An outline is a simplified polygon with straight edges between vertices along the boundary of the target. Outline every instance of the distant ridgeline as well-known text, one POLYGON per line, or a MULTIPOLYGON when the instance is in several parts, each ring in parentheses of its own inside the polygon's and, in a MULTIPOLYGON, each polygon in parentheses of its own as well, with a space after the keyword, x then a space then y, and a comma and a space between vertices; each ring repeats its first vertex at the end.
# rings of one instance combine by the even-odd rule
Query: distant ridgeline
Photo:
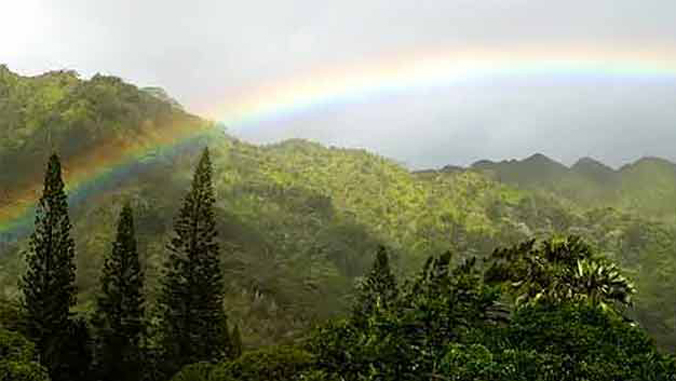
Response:
POLYGON ((583 206, 610 206, 635 211, 647 217, 676 221, 676 164, 664 159, 653 157, 645 157, 616 170, 594 159, 587 157, 579 159, 573 166, 568 167, 541 154, 535 154, 523 160, 508 160, 497 162, 485 160, 478 161, 466 168, 450 165, 437 170, 416 171, 421 174, 440 173, 453 173, 467 171, 478 172, 498 181, 529 190, 544 190, 553 192, 583 206))

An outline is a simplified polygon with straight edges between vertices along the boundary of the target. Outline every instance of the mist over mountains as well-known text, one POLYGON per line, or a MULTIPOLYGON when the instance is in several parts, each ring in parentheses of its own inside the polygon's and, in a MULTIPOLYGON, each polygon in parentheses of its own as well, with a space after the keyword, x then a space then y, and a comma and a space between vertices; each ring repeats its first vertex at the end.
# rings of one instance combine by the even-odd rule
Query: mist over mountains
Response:
POLYGON ((573 174, 583 176, 594 182, 611 181, 634 168, 658 165, 667 167, 672 166, 672 170, 676 170, 676 164, 666 159, 651 156, 643 157, 632 163, 623 165, 616 169, 596 159, 589 157, 583 157, 577 160, 573 165, 569 166, 552 159, 541 153, 536 153, 523 159, 510 159, 499 161, 479 160, 466 167, 455 165, 448 165, 438 169, 428 169, 418 170, 413 172, 431 172, 436 171, 447 172, 471 170, 489 172, 493 172, 500 180, 517 183, 528 183, 527 176, 520 176, 510 177, 510 172, 524 173, 531 172, 533 178, 540 177, 546 177, 564 176, 573 174))
POLYGON ((467 167, 449 165, 435 170, 415 171, 419 173, 431 173, 476 172, 498 181, 525 189, 536 190, 546 190, 585 206, 601 205, 632 209, 655 218, 672 218, 674 213, 673 202, 676 197, 676 164, 668 160, 657 157, 645 157, 615 169, 593 158, 582 157, 569 167, 540 153, 536 153, 524 159, 518 160, 514 159, 500 161, 480 160, 467 167))

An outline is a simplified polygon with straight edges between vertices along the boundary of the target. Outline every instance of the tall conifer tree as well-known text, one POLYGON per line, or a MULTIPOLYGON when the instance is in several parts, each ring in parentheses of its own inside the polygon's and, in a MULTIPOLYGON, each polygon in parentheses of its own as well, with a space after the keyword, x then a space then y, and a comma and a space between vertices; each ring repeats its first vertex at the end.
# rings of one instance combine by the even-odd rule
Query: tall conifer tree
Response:
POLYGON ((224 285, 223 275, 220 268, 219 247, 216 241, 215 218, 213 208, 215 200, 212 185, 212 172, 209 151, 205 148, 195 172, 191 188, 175 221, 175 235, 168 246, 168 258, 166 262, 158 301, 161 315, 161 341, 165 359, 165 370, 169 376, 185 365, 203 361, 217 361, 230 353, 230 347, 226 318, 223 307, 224 285))
POLYGON ((49 159, 44 182, 43 194, 38 203, 35 220, 35 229, 30 238, 30 246, 26 257, 27 269, 21 280, 20 285, 23 295, 27 332, 31 339, 35 343, 40 362, 47 368, 53 381, 68 379, 68 375, 62 370, 69 367, 64 357, 66 341, 71 327, 70 309, 76 302, 74 251, 74 241, 70 234, 72 226, 68 214, 67 198, 61 175, 61 165, 58 157, 55 153, 49 159))
POLYGON ((127 204, 122 208, 117 229, 117 235, 110 254, 105 259, 101 277, 101 292, 98 298, 94 321, 97 335, 96 356, 96 367, 98 380, 107 381, 120 380, 131 381, 141 380, 142 370, 142 355, 141 344, 145 332, 144 321, 144 297, 143 292, 144 276, 141 268, 136 242, 132 208, 127 204))

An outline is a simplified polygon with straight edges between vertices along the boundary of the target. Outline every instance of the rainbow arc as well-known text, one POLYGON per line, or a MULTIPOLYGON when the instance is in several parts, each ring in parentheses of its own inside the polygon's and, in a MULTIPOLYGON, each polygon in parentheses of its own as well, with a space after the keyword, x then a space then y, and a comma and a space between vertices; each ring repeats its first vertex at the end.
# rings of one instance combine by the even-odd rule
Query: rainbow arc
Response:
MULTIPOLYGON (((253 128, 259 122, 279 119, 321 106, 356 101, 389 93, 403 93, 423 87, 443 87, 495 78, 517 77, 526 80, 531 76, 569 77, 574 78, 616 77, 629 80, 654 79, 661 81, 676 81, 676 51, 665 49, 635 49, 624 51, 589 48, 560 49, 553 51, 519 48, 508 51, 478 50, 467 50, 444 52, 415 52, 395 57, 388 57, 348 67, 323 68, 312 73, 254 89, 245 96, 211 108, 210 114, 227 125, 239 128, 253 128)), ((159 152, 169 154, 212 131, 205 129, 190 129, 183 126, 169 126, 158 130, 142 144, 131 142, 114 142, 84 157, 64 163, 66 181, 71 198, 76 200, 84 198, 112 178, 132 175, 139 162, 159 152)), ((41 184, 37 181, 26 189, 5 191, 2 195, 12 198, 9 202, 0 203, 0 234, 11 232, 29 225, 41 184)))

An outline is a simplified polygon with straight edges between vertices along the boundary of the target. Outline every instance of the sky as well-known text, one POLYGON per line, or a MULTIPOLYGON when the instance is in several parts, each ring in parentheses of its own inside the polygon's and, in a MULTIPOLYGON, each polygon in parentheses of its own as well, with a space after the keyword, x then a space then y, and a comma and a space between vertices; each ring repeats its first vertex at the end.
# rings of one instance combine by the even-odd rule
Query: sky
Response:
POLYGON ((86 78, 98 72, 118 76, 140 86, 161 86, 193 113, 225 123, 230 133, 252 142, 268 143, 290 138, 306 138, 330 145, 365 148, 415 168, 468 164, 481 159, 497 160, 523 158, 539 152, 569 165, 582 156, 590 156, 616 167, 644 156, 659 156, 676 161, 676 2, 672 0, 433 0, 249 1, 163 0, 8 0, 0 13, 0 61, 21 74, 32 75, 50 70, 73 69, 86 78), (619 74, 603 75, 618 65, 634 68, 634 61, 659 69, 619 70, 619 74), (602 62, 602 68, 579 73, 574 62, 602 62), (560 70, 533 70, 557 60, 573 63, 560 70), (424 63, 437 59, 444 61, 430 69, 424 63), (452 62, 464 62, 464 69, 453 69, 452 62), (485 64, 489 69, 473 70, 485 64))

